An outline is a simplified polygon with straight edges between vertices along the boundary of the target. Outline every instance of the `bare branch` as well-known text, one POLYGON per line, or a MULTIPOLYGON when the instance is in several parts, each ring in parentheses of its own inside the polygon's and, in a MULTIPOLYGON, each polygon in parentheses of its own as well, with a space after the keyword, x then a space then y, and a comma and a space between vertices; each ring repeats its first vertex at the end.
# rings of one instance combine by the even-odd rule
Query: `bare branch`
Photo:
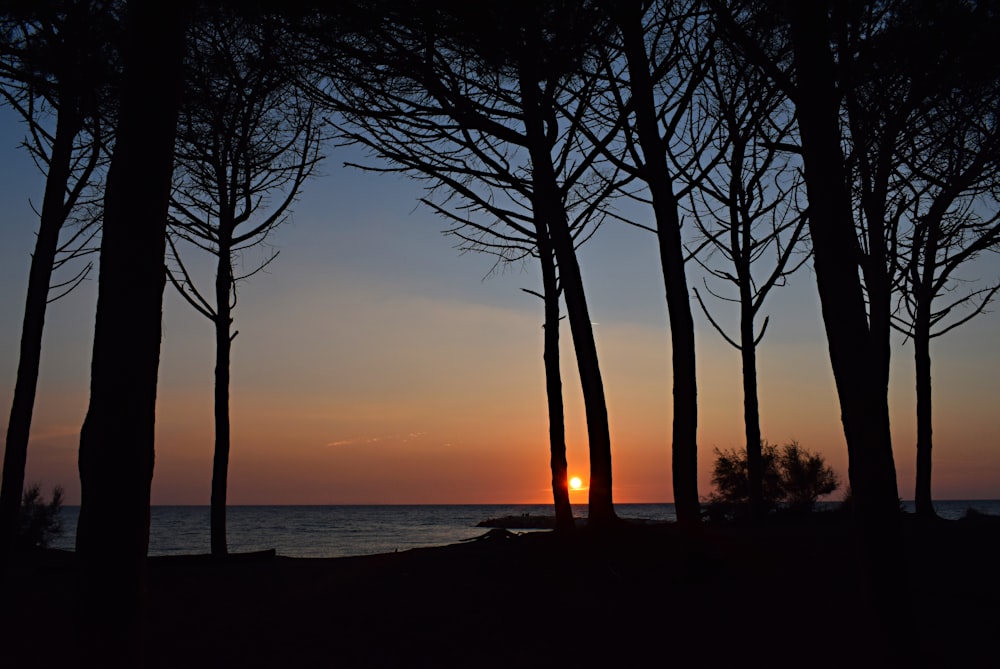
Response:
POLYGON ((742 350, 742 346, 729 337, 721 327, 714 319, 711 315, 699 294, 697 288, 693 289, 695 297, 701 308, 704 314, 714 328, 725 341, 738 350, 742 350))

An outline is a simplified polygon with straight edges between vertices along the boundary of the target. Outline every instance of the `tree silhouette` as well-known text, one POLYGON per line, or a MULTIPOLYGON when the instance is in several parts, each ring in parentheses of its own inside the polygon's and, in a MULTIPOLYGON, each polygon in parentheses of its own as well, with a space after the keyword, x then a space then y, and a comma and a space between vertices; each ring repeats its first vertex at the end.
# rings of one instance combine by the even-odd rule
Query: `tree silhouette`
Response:
POLYGON ((374 34, 365 20, 357 38, 340 42, 342 51, 325 56, 338 64, 327 71, 349 73, 346 77, 330 79, 333 87, 325 96, 345 121, 340 130, 348 141, 361 143, 405 171, 429 178, 435 187, 448 191, 443 202, 426 202, 459 225, 451 232, 510 261, 534 252, 541 259, 546 307, 546 362, 554 495, 561 525, 570 525, 558 364, 558 294, 555 269, 566 305, 584 394, 591 454, 590 521, 595 526, 614 520, 609 427, 597 353, 575 250, 585 226, 615 187, 614 179, 594 171, 599 154, 579 154, 577 144, 580 130, 571 113, 560 119, 555 100, 575 101, 588 93, 573 75, 595 28, 594 17, 579 7, 525 2, 511 6, 491 4, 467 11, 447 4, 425 5, 418 11, 393 2, 375 12, 392 17, 388 28, 374 34), (457 211, 446 206, 452 194, 464 202, 457 211), (470 212, 487 216, 487 222, 470 221, 470 212))
POLYGON ((681 235, 680 202, 693 185, 677 182, 682 163, 696 164, 704 145, 704 135, 694 131, 690 146, 677 139, 678 127, 690 121, 691 98, 703 77, 712 50, 708 47, 709 24, 694 2, 606 3, 601 6, 609 12, 617 32, 602 63, 610 95, 590 119, 597 125, 621 130, 621 139, 615 145, 591 134, 591 140, 616 166, 645 184, 642 198, 652 206, 669 318, 673 375, 672 467, 674 499, 679 523, 696 527, 701 518, 697 487, 697 386, 694 325, 685 270, 685 255, 681 235))
POLYGON ((149 535, 150 489, 153 471, 156 389, 161 333, 167 210, 169 201, 175 133, 182 78, 183 41, 189 2, 165 4, 131 3, 127 7, 123 60, 123 75, 115 146, 109 167, 105 197, 89 406, 81 433, 79 459, 81 502, 76 541, 79 570, 78 628, 84 666, 141 666, 145 560, 149 535))
POLYGON ((1 17, 0 37, 0 95, 26 122, 28 134, 23 144, 47 179, 31 263, 23 321, 17 375, 7 431, 0 502, 0 574, 14 536, 23 487, 29 437, 39 373, 43 332, 47 305, 72 291, 90 273, 91 263, 66 280, 53 281, 53 274, 70 261, 92 252, 91 243, 98 231, 95 187, 110 138, 106 118, 113 80, 117 4, 68 1, 38 3, 1 17), (70 221, 77 223, 68 236, 60 234, 70 221))
POLYGON ((897 67, 898 75, 920 96, 920 104, 899 147, 896 170, 897 188, 906 193, 901 213, 895 220, 898 301, 893 325, 913 340, 917 399, 917 466, 915 504, 919 516, 934 517, 931 489, 932 445, 931 339, 947 333, 981 313, 1000 289, 1000 283, 977 287, 968 280, 968 263, 1000 245, 1000 211, 997 186, 1000 181, 1000 132, 995 121, 1000 100, 1000 72, 990 54, 999 35, 986 3, 970 9, 959 5, 939 14, 902 15, 889 39, 889 46, 909 55, 897 67), (928 42, 951 55, 946 61, 929 62, 928 42), (922 44, 905 50, 902 45, 922 44))
MULTIPOLYGON (((731 3, 707 0, 724 30, 746 59, 770 79, 794 104, 809 212, 808 225, 813 251, 813 265, 848 453, 850 486, 863 562, 864 605, 874 608, 898 652, 909 656, 916 652, 908 637, 908 592, 899 568, 902 545, 896 478, 889 425, 888 392, 889 337, 888 288, 890 284, 885 261, 884 219, 876 215, 886 200, 874 197, 866 210, 869 246, 866 260, 858 234, 850 167, 844 146, 872 146, 851 132, 858 126, 844 119, 845 97, 851 96, 854 72, 872 34, 878 34, 881 8, 869 3, 731 3), (866 17, 833 10, 870 9, 866 17)), ((890 159, 883 151, 877 165, 890 159)))
MULTIPOLYGON (((709 6, 745 58, 776 84, 795 106, 809 207, 809 225, 818 289, 849 456, 849 476, 863 557, 865 590, 900 653, 913 661, 918 652, 907 633, 912 613, 906 602, 910 596, 899 570, 902 543, 896 478, 889 426, 888 393, 893 294, 899 284, 901 219, 914 204, 901 147, 921 135, 919 129, 936 95, 979 73, 995 59, 962 58, 960 49, 934 47, 954 8, 919 1, 772 3, 707 1, 709 6), (907 33, 898 29, 900 22, 919 29, 907 33)), ((994 3, 962 4, 962 12, 974 7, 981 25, 996 26, 994 3)))
MULTIPOLYGON (((744 57, 767 76, 795 106, 810 216, 808 225, 813 247, 815 274, 848 449, 851 488, 867 542, 883 569, 890 570, 898 546, 898 498, 888 416, 888 288, 890 284, 883 253, 885 235, 871 230, 869 254, 877 259, 863 263, 856 229, 849 167, 844 145, 842 117, 843 97, 851 88, 846 76, 869 34, 845 33, 833 22, 847 17, 831 17, 831 3, 798 3, 781 5, 781 11, 772 14, 769 7, 709 0, 709 5, 744 57)), ((885 219, 872 215, 868 226, 881 227, 885 219)), ((866 23, 867 29, 877 31, 878 23, 866 23)))
POLYGON ((215 433, 211 503, 211 554, 226 555, 226 502, 230 445, 229 391, 232 343, 238 333, 232 327, 238 285, 267 266, 277 256, 277 251, 241 275, 235 266, 250 248, 264 245, 272 231, 285 220, 291 204, 319 161, 322 137, 312 104, 300 94, 290 60, 280 52, 290 41, 279 19, 262 17, 252 20, 218 11, 197 19, 189 36, 184 105, 180 114, 168 241, 173 262, 168 268, 168 277, 187 302, 214 324, 216 351, 214 407, 215 433), (184 242, 215 256, 214 293, 207 299, 194 281, 177 247, 184 242))
MULTIPOLYGON (((920 35, 934 43, 941 17, 951 10, 926 2, 901 0, 873 3, 828 2, 767 4, 708 2, 745 57, 776 83, 795 105, 809 206, 809 224, 818 289, 849 454, 849 477, 865 560, 865 585, 873 603, 902 654, 916 654, 906 635, 909 595, 898 569, 901 547, 897 485, 889 426, 888 393, 892 299, 899 267, 899 220, 913 203, 909 185, 899 188, 900 147, 916 135, 933 94, 978 71, 976 60, 953 59, 922 41, 920 35), (922 29, 896 40, 900 17, 915 17, 922 29), (943 77, 938 65, 949 61, 956 65, 951 77, 943 77), (908 59, 915 65, 907 72, 908 59)), ((982 23, 995 27, 995 11, 983 5, 982 23)))
POLYGON ((799 202, 801 187, 798 162, 781 148, 794 143, 794 120, 784 97, 758 72, 734 56, 723 43, 716 46, 718 56, 709 67, 703 92, 695 98, 702 115, 718 119, 713 145, 721 155, 713 167, 700 177, 691 195, 689 212, 703 238, 693 257, 708 275, 736 290, 722 294, 705 280, 705 289, 718 299, 739 304, 739 335, 730 337, 713 317, 697 289, 693 292, 707 319, 727 343, 741 352, 746 447, 749 488, 748 503, 752 519, 766 511, 757 378, 757 348, 770 321, 766 316, 758 333, 755 322, 771 289, 780 285, 808 259, 808 253, 792 261, 805 227, 805 206, 799 202), (722 262, 711 262, 720 255, 722 262))

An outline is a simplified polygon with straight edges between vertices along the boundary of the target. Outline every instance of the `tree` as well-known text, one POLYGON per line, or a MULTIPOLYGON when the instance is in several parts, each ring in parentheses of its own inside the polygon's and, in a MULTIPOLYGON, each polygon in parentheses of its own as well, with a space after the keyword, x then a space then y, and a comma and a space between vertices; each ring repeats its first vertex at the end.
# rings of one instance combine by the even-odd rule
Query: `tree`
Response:
MULTIPOLYGON (((551 154, 551 138, 558 128, 553 122, 555 108, 553 85, 568 74, 557 60, 544 47, 552 42, 558 33, 548 35, 536 28, 542 15, 520 14, 523 21, 519 26, 523 42, 514 54, 526 145, 531 160, 533 187, 532 205, 535 216, 545 222, 555 258, 559 267, 584 396, 590 446, 591 469, 588 512, 588 524, 598 528, 614 522, 611 444, 606 404, 595 342, 571 231, 569 227, 551 154)), ((564 14, 554 14, 555 22, 549 29, 560 28, 559 20, 566 18, 566 8, 561 8, 564 14)), ((575 37, 570 29, 562 38, 575 37)))
POLYGON ((93 212, 103 159, 110 141, 107 117, 114 76, 116 2, 98 3, 68 1, 42 3, 2 17, 0 53, 0 97, 22 116, 29 130, 24 145, 45 176, 46 182, 35 245, 32 255, 22 327, 18 368, 6 439, 0 507, 0 574, 15 533, 27 459, 28 444, 38 379, 45 317, 48 304, 69 293, 86 277, 93 265, 89 264, 68 279, 53 281, 54 273, 69 262, 92 251, 91 243, 98 229, 99 210, 93 212), (67 236, 61 235, 68 222, 76 221, 77 227, 67 236))
POLYGON ((876 38, 886 26, 887 11, 903 3, 805 2, 807 3, 707 2, 744 57, 776 84, 795 106, 809 210, 809 226, 818 291, 849 456, 849 476, 863 559, 865 589, 900 654, 912 658, 917 652, 906 635, 909 593, 898 569, 902 548, 897 486, 889 423, 888 394, 892 271, 887 222, 892 213, 887 185, 894 161, 893 150, 912 100, 880 81, 870 97, 857 95, 860 76, 870 64, 875 73, 891 68, 897 53, 884 50, 868 63, 876 38), (887 125, 865 125, 866 99, 883 101, 893 112, 887 125), (862 186, 855 188, 853 175, 859 174, 862 186), (856 195, 862 201, 856 218, 856 195))
POLYGON ((211 16, 199 17, 189 37, 185 99, 180 115, 171 209, 169 241, 175 266, 168 269, 168 277, 188 303, 215 325, 216 354, 214 407, 215 433, 211 503, 211 554, 226 555, 226 502, 230 445, 229 395, 232 342, 238 333, 232 329, 238 285, 267 266, 278 254, 271 254, 257 267, 241 275, 236 272, 236 260, 253 247, 260 247, 285 219, 291 204, 319 161, 322 136, 313 106, 298 89, 296 72, 282 50, 290 41, 280 18, 268 17, 251 20, 217 10, 211 16), (207 299, 192 279, 177 245, 184 242, 209 253, 215 258, 214 295, 207 299))
POLYGON ((705 289, 718 299, 739 304, 739 335, 731 338, 712 316, 696 288, 693 293, 707 319, 726 342, 741 353, 750 516, 754 519, 766 510, 757 378, 757 349, 770 320, 766 316, 758 333, 755 322, 771 289, 780 285, 809 259, 805 253, 795 262, 790 262, 803 236, 806 214, 798 200, 801 187, 797 163, 782 147, 794 143, 794 119, 787 107, 787 100, 758 72, 741 60, 723 43, 716 46, 718 56, 709 66, 703 93, 696 98, 702 114, 719 120, 713 142, 719 157, 714 167, 700 176, 691 194, 689 211, 702 237, 693 257, 708 275, 735 289, 736 297, 719 293, 705 280, 705 289), (709 261, 720 255, 723 265, 709 261))
MULTIPOLYGON (((867 293, 872 312, 870 326, 857 263, 857 248, 845 159, 841 147, 837 77, 833 54, 824 39, 832 30, 826 7, 809 3, 790 10, 789 22, 798 89, 792 92, 798 116, 810 212, 809 223, 815 260, 814 264, 850 458, 850 477, 854 499, 874 542, 884 543, 887 524, 896 526, 898 499, 888 414, 888 336, 883 263, 869 263, 866 278, 867 293)), ((885 237, 876 233, 870 238, 877 241, 885 237)))
MULTIPOLYGON (((997 78, 987 46, 995 42, 996 3, 952 3, 946 6, 914 0, 891 0, 875 3, 811 3, 807 6, 783 6, 775 24, 762 5, 709 1, 747 58, 787 91, 795 104, 801 130, 803 157, 811 155, 805 172, 811 210, 821 201, 825 209, 815 227, 832 232, 820 243, 813 234, 817 276, 850 455, 855 507, 872 521, 873 543, 889 535, 877 527, 898 517, 887 407, 891 330, 902 287, 912 280, 914 263, 902 257, 915 242, 907 237, 920 229, 906 218, 928 200, 907 165, 938 148, 925 131, 929 118, 940 118, 952 91, 971 91, 997 78), (777 43, 792 45, 793 57, 783 61, 768 51, 777 43), (847 220, 856 228, 853 241, 847 234, 847 220), (754 35, 754 24, 768 27, 754 35)), ((918 448, 918 479, 929 485, 929 448, 918 448)), ((917 414, 929 417, 929 391, 921 390, 917 414)), ((929 445, 928 418, 917 418, 924 436, 920 442, 929 445)), ((915 353, 924 359, 919 377, 929 378, 929 356, 915 353)), ((962 114, 952 118, 961 126, 962 114)))
MULTIPOLYGON (((735 3, 707 0, 745 57, 783 89, 795 105, 808 198, 815 271, 848 449, 852 504, 859 522, 865 590, 904 662, 914 663, 919 652, 910 635, 913 613, 907 586, 898 569, 902 555, 897 488, 888 417, 888 386, 894 289, 899 287, 901 219, 913 206, 912 187, 921 188, 906 176, 907 142, 921 137, 924 120, 955 90, 993 68, 996 60, 987 55, 997 24, 995 3, 950 3, 946 6, 917 0, 887 0, 883 2, 735 3), (954 16, 969 16, 965 30, 951 31, 954 16), (791 46, 791 58, 781 56, 784 46, 791 46)), ((926 373, 918 376, 929 380, 929 355, 921 355, 926 373)), ((917 413, 929 415, 929 403, 921 402, 917 413)))
POLYGON ((81 502, 76 541, 80 578, 78 631, 82 647, 82 663, 89 666, 142 666, 142 626, 146 555, 149 535, 150 491, 153 469, 156 389, 161 333, 167 210, 169 201, 175 133, 182 78, 183 45, 189 2, 163 4, 131 3, 127 7, 123 75, 115 146, 108 172, 105 196, 89 406, 81 433, 79 459, 81 502))
POLYGON ((934 517, 931 488, 932 452, 932 395, 930 342, 972 319, 983 311, 1000 289, 1000 283, 964 290, 960 272, 969 261, 1000 245, 1000 212, 995 191, 998 141, 995 128, 989 128, 990 138, 969 139, 969 134, 981 133, 982 127, 971 123, 950 136, 979 144, 978 149, 972 146, 957 146, 946 139, 939 144, 952 153, 946 173, 925 172, 913 203, 912 236, 901 242, 903 273, 901 277, 900 306, 893 324, 913 341, 917 400, 917 470, 915 490, 916 513, 926 517, 934 517), (944 306, 937 306, 942 298, 947 298, 944 306))
MULTIPOLYGON (((832 493, 839 487, 838 477, 820 454, 813 454, 793 440, 780 448, 764 441, 761 445, 762 494, 761 499, 764 510, 770 510, 782 505, 793 511, 801 512, 811 510, 820 496, 832 493)), ((745 449, 722 451, 715 449, 716 458, 713 468, 712 482, 716 489, 709 497, 709 504, 725 507, 741 507, 749 511, 751 502, 751 486, 748 453, 745 449)))
POLYGON ((590 122, 607 129, 601 135, 585 132, 593 144, 614 165, 642 183, 644 191, 639 197, 652 206, 669 318, 673 379, 672 472, 675 505, 679 522, 692 528, 700 522, 697 482, 697 386, 694 327, 686 275, 679 206, 691 185, 678 183, 679 164, 695 162, 704 147, 700 135, 691 146, 677 140, 678 128, 691 121, 690 106, 693 94, 702 77, 712 49, 707 48, 708 24, 694 2, 604 3, 600 5, 610 16, 616 32, 613 40, 609 40, 601 63, 608 90, 607 97, 593 111, 590 122), (614 145, 606 137, 619 138, 614 145))
POLYGON ((362 18, 357 35, 339 42, 340 53, 328 53, 326 71, 349 74, 330 78, 335 89, 324 95, 344 120, 343 137, 366 146, 407 172, 422 175, 434 183, 465 202, 461 217, 440 204, 433 207, 475 234, 475 241, 507 258, 520 257, 526 247, 542 260, 546 321, 546 362, 554 495, 559 516, 567 527, 570 523, 557 351, 558 295, 555 270, 567 309, 583 389, 591 453, 590 520, 593 527, 613 522, 610 433, 598 359, 575 248, 584 227, 570 223, 571 211, 577 223, 589 221, 613 188, 613 180, 593 171, 600 154, 577 152, 580 123, 570 112, 560 119, 556 99, 573 103, 589 93, 575 76, 599 23, 585 7, 524 2, 512 6, 488 5, 469 12, 444 3, 414 10, 403 3, 388 3, 375 13, 389 18, 381 32, 371 31, 372 18, 362 18), (469 212, 480 212, 506 227, 467 222, 469 212))
MULTIPOLYGON (((793 103, 797 119, 809 211, 809 226, 818 290, 849 455, 849 477, 866 544, 879 573, 873 582, 898 585, 899 578, 885 575, 895 568, 899 548, 898 499, 888 413, 888 281, 884 262, 867 262, 862 269, 847 158, 843 149, 842 96, 852 88, 843 78, 860 48, 837 38, 847 36, 835 28, 831 3, 786 3, 775 14, 767 4, 709 2, 718 20, 747 60, 762 71, 793 103)), ((886 237, 876 232, 870 236, 880 250, 886 237)), ((881 218, 871 217, 879 227, 881 218)))
POLYGON ((899 189, 907 194, 896 222, 897 299, 893 325, 913 341, 917 400, 917 450, 915 500, 917 515, 934 517, 931 488, 932 454, 932 429, 931 340, 953 330, 981 313, 1000 289, 1000 283, 983 286, 972 283, 967 275, 969 262, 1000 245, 1000 211, 997 186, 1000 175, 1000 131, 995 120, 1000 98, 1000 73, 989 54, 998 36, 995 3, 978 3, 974 6, 959 3, 940 13, 932 7, 921 13, 900 12, 884 46, 906 54, 897 67, 897 74, 920 99, 920 105, 898 147, 895 173, 899 189), (929 53, 948 51, 949 59, 932 60, 929 53))

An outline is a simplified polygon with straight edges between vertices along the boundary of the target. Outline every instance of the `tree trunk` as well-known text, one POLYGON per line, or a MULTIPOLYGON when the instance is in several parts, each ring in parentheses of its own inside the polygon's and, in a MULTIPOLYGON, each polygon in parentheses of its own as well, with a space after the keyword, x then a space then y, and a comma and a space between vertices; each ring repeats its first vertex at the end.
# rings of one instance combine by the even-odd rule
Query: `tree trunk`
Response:
POLYGON ((50 284, 61 229, 68 215, 64 199, 71 171, 73 141, 80 130, 79 118, 70 101, 64 101, 68 110, 60 110, 50 157, 39 227, 30 266, 16 380, 7 433, 3 467, 2 490, 0 494, 0 576, 5 572, 6 562, 16 534, 19 511, 23 490, 29 438, 38 381, 44 325, 50 284))
POLYGON ((911 289, 916 303, 916 310, 913 327, 916 393, 917 439, 915 502, 916 512, 921 518, 930 519, 937 517, 932 500, 931 482, 932 478, 932 386, 930 345, 932 322, 932 305, 934 294, 935 271, 941 237, 941 215, 932 213, 925 220, 926 228, 923 249, 923 259, 919 280, 911 289))
POLYGON ((676 204, 663 208, 669 211, 657 213, 657 226, 661 261, 667 297, 671 342, 674 389, 673 394, 673 439, 672 456, 674 499, 678 522, 687 527, 698 525, 701 520, 697 478, 697 388, 694 327, 685 275, 678 219, 676 228, 669 219, 677 219, 676 204), (660 215, 666 214, 666 223, 660 215))
POLYGON ((563 533, 575 531, 575 523, 570 502, 568 484, 568 468, 566 456, 564 412, 561 378, 559 336, 559 295, 557 274, 552 250, 547 231, 542 225, 536 225, 538 240, 538 249, 542 272, 543 293, 545 317, 544 322, 544 349, 543 356, 545 372, 549 423, 550 462, 557 533, 563 533))
POLYGON ((603 385, 593 331, 572 239, 564 219, 561 224, 564 230, 555 232, 554 237, 560 238, 554 244, 580 376, 585 408, 589 442, 590 464, 590 482, 588 502, 588 526, 598 528, 614 523, 617 517, 614 512, 610 429, 603 385))
POLYGON ((697 386, 694 326, 684 266, 684 255, 680 232, 680 222, 665 150, 656 118, 656 109, 641 23, 641 13, 623 10, 618 14, 628 66, 635 112, 637 136, 645 159, 644 178, 649 188, 657 226, 657 237, 669 317, 673 374, 673 398, 672 463, 674 499, 678 523, 687 526, 697 526, 701 521, 697 479, 697 386))
POLYGON ((142 622, 145 581, 145 559, 148 543, 151 480, 153 471, 156 388, 161 332, 166 223, 181 77, 182 48, 187 3, 129 3, 124 76, 116 142, 107 180, 91 378, 90 404, 81 434, 79 461, 82 494, 76 545, 80 569, 79 628, 84 666, 128 667, 142 665, 142 622))
POLYGON ((214 320, 216 343, 216 360, 214 397, 215 443, 213 462, 213 474, 211 490, 210 529, 212 556, 223 556, 227 554, 226 508, 230 438, 229 397, 231 346, 231 309, 230 294, 232 283, 231 248, 228 242, 232 228, 220 229, 220 241, 217 260, 217 272, 215 285, 216 315, 214 320))
MULTIPOLYGON (((590 481, 588 505, 588 525, 597 528, 613 523, 617 518, 614 511, 610 430, 603 386, 596 345, 572 238, 560 206, 559 221, 552 226, 554 252, 557 259, 580 376, 585 408, 589 442, 590 464, 590 481)), ((533 166, 537 173, 537 164, 533 166)))
POLYGON ((795 101, 799 121, 817 281, 830 356, 841 406, 850 462, 850 479, 856 507, 866 524, 896 526, 898 519, 898 496, 889 430, 887 377, 884 371, 884 341, 874 341, 885 333, 869 331, 865 301, 858 273, 859 248, 855 232, 845 164, 840 142, 838 96, 824 3, 797 3, 791 11, 792 38, 799 85, 795 101))
POLYGON ((763 496, 763 468, 756 361, 756 348, 754 340, 754 319, 752 307, 741 295, 742 318, 741 323, 741 355, 744 401, 744 415, 749 487, 749 508, 751 520, 755 522, 760 520, 766 512, 763 496))
POLYGON ((917 442, 915 499, 915 508, 917 515, 926 518, 937 518, 932 501, 931 479, 932 465, 932 394, 930 340, 930 305, 922 302, 918 306, 918 314, 915 320, 913 338, 916 382, 917 442))
POLYGON ((588 526, 599 529, 616 521, 612 492, 612 467, 610 429, 597 349, 572 235, 568 224, 553 165, 546 133, 541 91, 531 75, 529 63, 521 63, 520 82, 526 134, 532 167, 532 203, 534 216, 543 222, 549 233, 553 251, 557 263, 579 370, 584 401, 589 441, 590 471, 588 526))
POLYGON ((756 315, 753 290, 754 282, 751 270, 753 259, 754 240, 750 221, 742 221, 741 206, 734 195, 744 190, 742 162, 745 155, 746 143, 737 130, 733 130, 732 164, 729 193, 732 200, 729 206, 730 214, 730 249, 734 262, 738 283, 740 299, 740 337, 739 348, 741 356, 744 403, 744 420, 746 444, 749 512, 751 522, 758 523, 768 510, 765 506, 763 491, 763 465, 756 363, 755 319, 756 315))
POLYGON ((884 372, 886 342, 877 340, 884 335, 880 327, 870 331, 858 269, 859 252, 841 140, 838 91, 826 2, 805 2, 788 4, 797 85, 794 97, 800 132, 816 278, 849 455, 849 475, 860 534, 865 581, 871 599, 861 605, 874 605, 895 647, 904 656, 913 657, 912 640, 907 637, 908 595, 902 569, 902 542, 897 488, 889 427, 887 378, 884 372))

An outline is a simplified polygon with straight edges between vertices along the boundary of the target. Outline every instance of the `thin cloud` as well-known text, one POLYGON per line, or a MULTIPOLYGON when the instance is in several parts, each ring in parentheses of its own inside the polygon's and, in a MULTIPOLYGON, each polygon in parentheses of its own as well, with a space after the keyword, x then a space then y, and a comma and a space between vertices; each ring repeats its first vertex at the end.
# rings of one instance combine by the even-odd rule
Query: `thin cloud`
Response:
POLYGON ((356 444, 376 444, 388 442, 408 443, 411 439, 415 440, 427 435, 427 431, 414 431, 404 435, 398 434, 376 436, 372 436, 361 438, 348 438, 332 441, 325 444, 326 447, 338 447, 356 444))

